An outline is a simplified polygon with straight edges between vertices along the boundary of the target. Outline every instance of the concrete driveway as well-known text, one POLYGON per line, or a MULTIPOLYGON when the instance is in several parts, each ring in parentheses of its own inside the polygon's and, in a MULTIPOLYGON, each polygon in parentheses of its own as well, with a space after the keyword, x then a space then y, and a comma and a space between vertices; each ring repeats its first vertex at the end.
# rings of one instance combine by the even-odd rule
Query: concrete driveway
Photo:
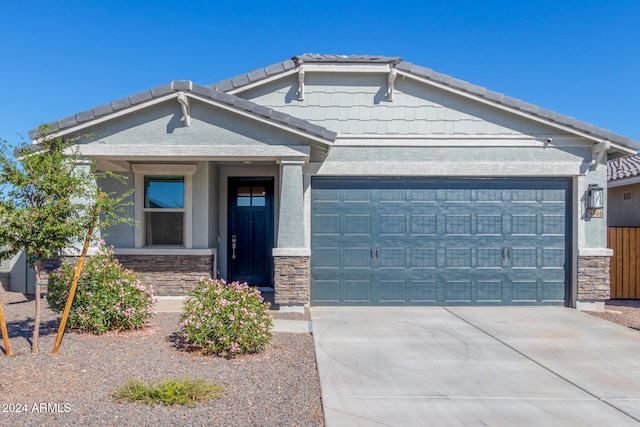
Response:
POLYGON ((347 426, 620 426, 640 426, 640 333, 568 308, 489 307, 404 307, 400 308, 312 307, 311 313, 325 417, 326 427, 347 426))

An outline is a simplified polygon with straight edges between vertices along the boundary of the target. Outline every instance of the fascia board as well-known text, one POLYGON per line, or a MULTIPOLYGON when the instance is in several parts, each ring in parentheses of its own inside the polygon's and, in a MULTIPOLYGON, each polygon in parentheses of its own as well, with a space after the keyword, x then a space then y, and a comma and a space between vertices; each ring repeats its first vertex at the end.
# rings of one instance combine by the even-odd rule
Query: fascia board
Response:
MULTIPOLYGON (((157 98, 152 99, 146 102, 120 110, 111 114, 98 118, 49 134, 48 136, 55 138, 77 132, 94 126, 126 115, 169 100, 178 96, 177 93, 170 94, 157 98)), ((32 142, 36 144, 42 139, 40 137, 32 142)))
POLYGON ((608 188, 612 188, 619 187, 636 184, 640 183, 640 176, 635 176, 627 178, 623 178, 608 182, 607 185, 608 188))
POLYGON ((355 64, 357 65, 338 64, 304 63, 297 68, 303 70, 306 72, 318 72, 341 73, 389 73, 391 69, 390 65, 386 63, 378 64, 355 64))
MULTIPOLYGON (((319 144, 326 149, 327 149, 333 144, 326 140, 313 135, 270 120, 251 113, 240 110, 232 106, 203 97, 195 95, 189 92, 183 92, 189 97, 210 105, 217 107, 265 124, 313 141, 319 144)), ((115 119, 123 116, 167 101, 173 99, 177 99, 179 91, 175 93, 147 101, 143 103, 114 113, 103 117, 99 118, 50 134, 51 137, 57 137, 66 135, 80 131, 115 119)), ((41 139, 38 139, 33 142, 36 143, 41 139)))

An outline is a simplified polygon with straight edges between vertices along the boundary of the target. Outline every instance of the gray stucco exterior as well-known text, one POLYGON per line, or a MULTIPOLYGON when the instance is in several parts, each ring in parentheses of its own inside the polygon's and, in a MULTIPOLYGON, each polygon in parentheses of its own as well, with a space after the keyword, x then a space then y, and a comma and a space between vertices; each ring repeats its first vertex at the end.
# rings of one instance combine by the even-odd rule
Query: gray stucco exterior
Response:
MULTIPOLYGON (((231 253, 229 242, 229 179, 243 176, 274 180, 273 259, 275 275, 276 302, 286 305, 309 304, 311 240, 311 197, 313 177, 363 177, 570 178, 571 192, 569 306, 606 299, 604 294, 577 290, 594 281, 579 278, 579 257, 595 257, 606 261, 611 254, 606 247, 606 219, 587 217, 584 196, 589 184, 607 185, 606 155, 631 153, 640 148, 639 143, 587 124, 405 62, 396 57, 338 57, 318 55, 297 57, 205 88, 182 80, 55 122, 52 130, 59 135, 78 138, 81 152, 96 159, 99 167, 123 174, 137 195, 129 214, 141 220, 139 180, 150 170, 157 174, 184 173, 187 178, 186 235, 184 248, 146 247, 137 228, 121 225, 112 229, 106 240, 125 256, 213 256, 212 275, 228 278, 231 253)), ((126 190, 113 183, 100 183, 108 190, 126 190)), ((603 268, 597 286, 602 288, 605 272, 603 268)))

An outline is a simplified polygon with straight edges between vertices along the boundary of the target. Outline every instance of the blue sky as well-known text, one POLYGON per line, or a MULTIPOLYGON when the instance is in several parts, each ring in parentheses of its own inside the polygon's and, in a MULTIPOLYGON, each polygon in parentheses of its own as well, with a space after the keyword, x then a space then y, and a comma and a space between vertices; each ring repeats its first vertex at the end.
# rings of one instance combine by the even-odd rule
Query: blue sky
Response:
POLYGON ((361 54, 400 56, 405 60, 590 123, 640 141, 640 1, 633 0, 443 1, 274 1, 170 1, 156 0, 64 1, 23 1, 4 2, 0 9, 0 138, 15 142, 42 123, 53 121, 177 79, 188 79, 200 84, 209 84, 304 53, 361 54))

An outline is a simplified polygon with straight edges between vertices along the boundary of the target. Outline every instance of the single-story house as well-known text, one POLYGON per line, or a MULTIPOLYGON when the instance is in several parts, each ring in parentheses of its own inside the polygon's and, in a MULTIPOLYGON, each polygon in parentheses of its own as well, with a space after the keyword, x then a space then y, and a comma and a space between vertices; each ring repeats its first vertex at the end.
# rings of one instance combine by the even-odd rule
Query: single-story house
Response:
MULTIPOLYGON (((640 142, 393 57, 304 54, 206 87, 189 81, 174 81, 52 123, 51 133, 77 140, 82 153, 95 159, 99 168, 125 175, 136 199, 129 213, 138 220, 139 227, 120 225, 111 229, 107 239, 122 263, 143 273, 160 295, 184 294, 203 274, 273 288, 278 305, 554 305, 598 309, 609 296, 609 259, 612 254, 606 243, 606 206, 599 205, 604 195, 593 189, 607 187, 607 159, 637 152, 640 142)), ((120 183, 101 182, 107 191, 126 190, 120 183)))
POLYGON ((640 154, 632 155, 609 160, 607 164, 608 172, 608 217, 608 226, 613 227, 636 227, 640 226, 640 154))

